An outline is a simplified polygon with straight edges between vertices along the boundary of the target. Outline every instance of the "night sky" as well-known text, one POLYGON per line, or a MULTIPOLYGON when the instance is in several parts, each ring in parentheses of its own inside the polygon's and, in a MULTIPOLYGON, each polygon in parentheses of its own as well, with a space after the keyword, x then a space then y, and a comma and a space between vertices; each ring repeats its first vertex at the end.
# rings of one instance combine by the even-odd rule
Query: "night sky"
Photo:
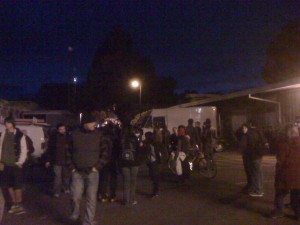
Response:
POLYGON ((29 0, 25 1, 3 0, 0 4, 1 21, 0 26, 0 91, 0 98, 11 99, 36 94, 41 84, 47 82, 66 82, 70 68, 70 53, 67 46, 72 46, 74 50, 73 55, 74 65, 77 69, 74 75, 81 81, 85 79, 95 52, 98 46, 103 42, 104 38, 116 25, 120 25, 131 34, 136 48, 144 55, 152 59, 158 75, 171 76, 177 79, 179 84, 178 91, 182 91, 186 89, 194 89, 200 92, 225 92, 262 85, 261 72, 265 59, 265 54, 269 43, 289 20, 299 19, 300 11, 300 1, 290 1, 256 1, 252 0, 188 1, 81 1, 29 0))

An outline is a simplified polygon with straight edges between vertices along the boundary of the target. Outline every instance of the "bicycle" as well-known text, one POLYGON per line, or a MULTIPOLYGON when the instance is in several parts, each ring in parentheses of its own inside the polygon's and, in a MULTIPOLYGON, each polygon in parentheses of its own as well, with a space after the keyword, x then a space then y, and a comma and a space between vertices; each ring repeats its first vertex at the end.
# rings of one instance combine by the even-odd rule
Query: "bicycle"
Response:
MULTIPOLYGON (((197 147, 189 150, 187 155, 184 156, 188 158, 187 159, 189 164, 189 168, 191 172, 195 171, 199 173, 202 176, 208 179, 212 179, 216 177, 217 173, 217 166, 214 159, 213 155, 213 151, 209 151, 209 152, 202 151, 197 147)), ((172 156, 168 161, 168 168, 175 174, 177 174, 176 166, 174 166, 174 160, 176 159, 172 159, 172 156)), ((184 155, 179 155, 176 157, 181 157, 184 155)))

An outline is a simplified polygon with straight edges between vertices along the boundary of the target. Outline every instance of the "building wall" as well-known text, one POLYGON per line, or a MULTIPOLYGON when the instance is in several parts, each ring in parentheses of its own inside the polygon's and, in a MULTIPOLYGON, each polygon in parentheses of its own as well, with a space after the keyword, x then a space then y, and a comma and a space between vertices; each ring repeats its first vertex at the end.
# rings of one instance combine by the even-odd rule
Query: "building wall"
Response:
POLYGON ((296 117, 299 116, 300 116, 300 89, 293 89, 295 90, 286 91, 278 93, 278 99, 281 103, 282 113, 282 120, 283 124, 293 123, 294 122, 296 117))

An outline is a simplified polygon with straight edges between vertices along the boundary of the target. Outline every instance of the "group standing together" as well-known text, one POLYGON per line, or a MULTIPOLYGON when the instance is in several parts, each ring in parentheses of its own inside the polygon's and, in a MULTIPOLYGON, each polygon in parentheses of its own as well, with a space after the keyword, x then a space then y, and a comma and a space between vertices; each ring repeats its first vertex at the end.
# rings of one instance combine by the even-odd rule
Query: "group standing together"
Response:
MULTIPOLYGON (((295 124, 286 126, 279 134, 276 140, 276 157, 277 159, 274 185, 275 189, 274 204, 274 208, 271 213, 270 217, 274 219, 284 216, 284 210, 285 206, 284 201, 285 196, 290 195, 290 204, 288 204, 294 212, 295 219, 300 220, 300 137, 299 127, 296 122, 295 124)), ((247 179, 247 183, 242 190, 243 193, 255 197, 264 197, 262 162, 264 151, 268 148, 268 144, 264 136, 253 121, 251 121, 247 124, 243 124, 237 133, 237 135, 239 142, 239 147, 241 151, 245 171, 247 179)))
MULTIPOLYGON (((71 193, 71 213, 70 220, 75 221, 81 219, 84 225, 93 225, 96 211, 97 199, 103 202, 116 202, 117 178, 119 172, 123 177, 123 194, 122 203, 126 206, 132 206, 138 204, 135 195, 138 170, 141 164, 145 163, 148 167, 152 185, 151 198, 159 196, 160 186, 160 172, 161 164, 172 157, 176 160, 180 158, 182 173, 178 175, 178 182, 184 182, 189 176, 189 167, 185 156, 189 150, 195 147, 209 154, 213 151, 213 142, 216 137, 215 131, 212 127, 209 118, 204 123, 202 128, 198 121, 194 127, 194 121, 190 118, 186 127, 182 125, 173 129, 172 135, 165 126, 143 134, 142 130, 134 128, 128 124, 124 124, 123 129, 110 123, 104 128, 100 130, 96 128, 97 123, 96 118, 88 114, 82 118, 80 127, 71 133, 67 132, 67 127, 63 124, 58 124, 55 133, 51 135, 48 144, 48 149, 45 155, 45 168, 53 168, 54 176, 52 195, 57 198, 64 192, 71 193), (85 191, 86 205, 83 216, 80 212, 80 204, 85 191)), ((0 157, 1 187, 8 191, 10 207, 8 213, 18 215, 27 213, 22 204, 23 199, 22 190, 24 168, 30 152, 30 144, 23 133, 17 128, 12 118, 5 118, 6 131, 1 134, 0 141, 0 157)), ((295 213, 296 219, 300 218, 300 168, 299 164, 300 156, 300 145, 299 128, 290 125, 283 133, 277 144, 278 148, 276 169, 274 209, 272 213, 273 219, 282 216, 284 207, 283 199, 289 192, 291 197, 291 206, 295 213)), ((268 147, 267 141, 252 121, 243 125, 237 133, 245 171, 247 179, 247 183, 242 191, 253 197, 260 197, 264 196, 262 165, 263 149, 268 147)), ((0 188, 0 219, 3 217, 4 199, 0 188)))

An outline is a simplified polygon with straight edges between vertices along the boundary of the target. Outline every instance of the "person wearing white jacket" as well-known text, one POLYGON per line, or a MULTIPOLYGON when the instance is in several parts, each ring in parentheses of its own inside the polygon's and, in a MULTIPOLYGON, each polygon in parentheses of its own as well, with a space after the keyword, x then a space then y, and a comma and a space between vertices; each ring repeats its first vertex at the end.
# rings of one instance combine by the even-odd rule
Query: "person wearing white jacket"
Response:
POLYGON ((23 169, 22 170, 23 165, 26 160, 28 151, 27 148, 25 137, 21 131, 16 127, 13 118, 9 117, 5 119, 5 124, 6 130, 1 134, 0 141, 0 169, 2 169, 2 185, 6 188, 8 188, 8 190, 11 202, 11 207, 8 212, 13 214, 18 215, 25 213, 23 206, 21 205, 23 198, 22 200, 23 169))

